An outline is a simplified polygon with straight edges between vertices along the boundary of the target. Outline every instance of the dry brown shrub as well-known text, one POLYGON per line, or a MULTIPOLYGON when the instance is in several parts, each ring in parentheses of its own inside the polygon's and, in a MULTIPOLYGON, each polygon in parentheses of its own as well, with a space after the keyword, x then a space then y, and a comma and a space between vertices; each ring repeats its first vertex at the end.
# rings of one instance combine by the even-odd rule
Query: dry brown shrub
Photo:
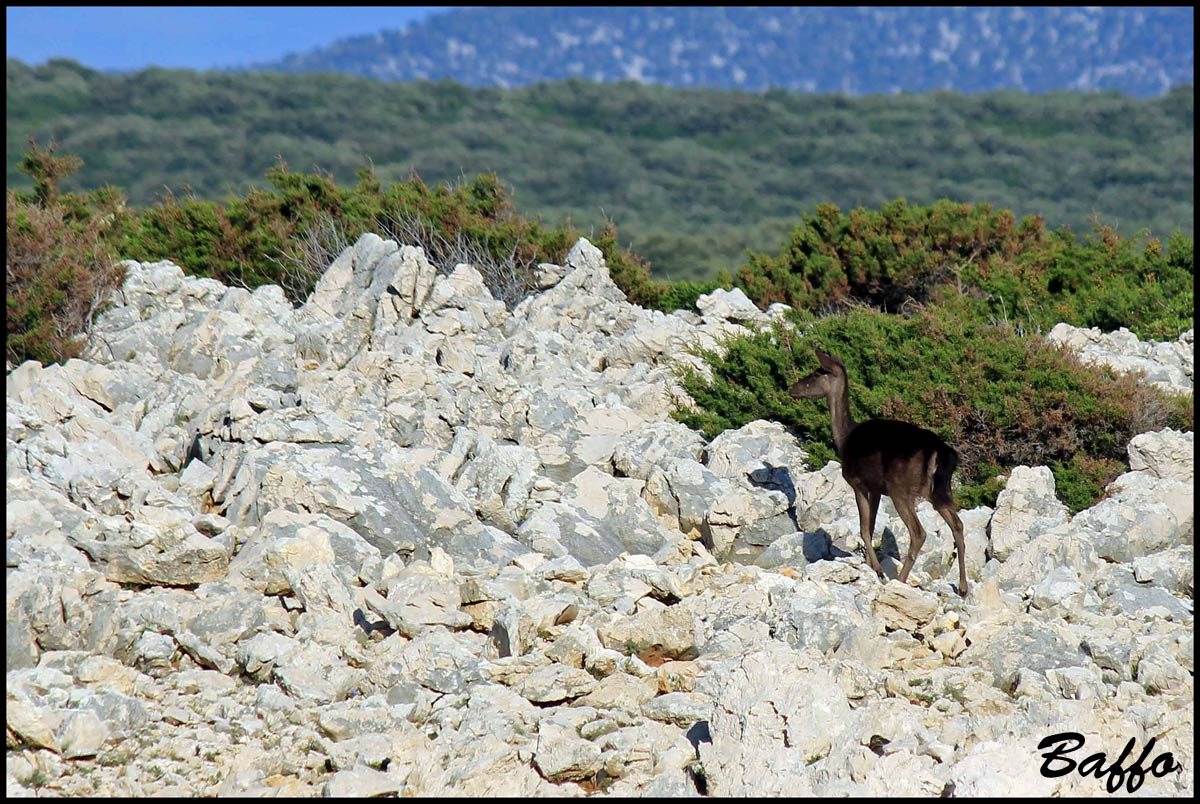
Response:
POLYGON ((6 361, 15 364, 31 359, 46 363, 59 362, 78 355, 96 314, 112 290, 124 280, 124 270, 102 238, 107 221, 103 215, 92 215, 80 221, 55 199, 44 204, 26 201, 10 190, 6 195, 6 361))

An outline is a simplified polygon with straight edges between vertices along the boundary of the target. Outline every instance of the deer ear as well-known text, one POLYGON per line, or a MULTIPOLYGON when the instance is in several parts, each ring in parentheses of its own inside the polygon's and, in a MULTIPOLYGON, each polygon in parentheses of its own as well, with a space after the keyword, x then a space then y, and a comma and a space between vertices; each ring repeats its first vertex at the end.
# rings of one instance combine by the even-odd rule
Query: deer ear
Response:
POLYGON ((821 367, 827 370, 833 370, 834 367, 841 364, 837 358, 827 353, 816 350, 816 354, 821 367))

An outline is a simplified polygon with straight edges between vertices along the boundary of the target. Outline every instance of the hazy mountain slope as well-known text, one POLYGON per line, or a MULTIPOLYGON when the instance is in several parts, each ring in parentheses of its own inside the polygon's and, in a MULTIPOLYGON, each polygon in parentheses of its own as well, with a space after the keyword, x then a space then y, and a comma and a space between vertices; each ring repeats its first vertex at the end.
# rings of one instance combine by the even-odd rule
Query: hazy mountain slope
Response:
POLYGON ((604 81, 627 79, 671 85, 761 89, 772 87, 855 94, 944 89, 971 92, 1008 88, 1030 91, 1112 89, 1143 96, 1163 93, 1172 85, 1193 81, 1194 15, 1192 8, 702 8, 471 8, 436 15, 408 28, 344 39, 322 49, 257 66, 288 71, 335 71, 390 80, 451 78, 472 85, 514 86, 573 77, 604 81))

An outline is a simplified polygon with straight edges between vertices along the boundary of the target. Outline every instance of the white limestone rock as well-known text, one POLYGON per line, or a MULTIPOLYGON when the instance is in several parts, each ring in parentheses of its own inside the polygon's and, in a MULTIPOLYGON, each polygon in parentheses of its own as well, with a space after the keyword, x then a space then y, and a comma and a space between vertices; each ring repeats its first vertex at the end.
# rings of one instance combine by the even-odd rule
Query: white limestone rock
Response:
POLYGON ((739 287, 729 290, 718 288, 710 293, 701 295, 696 299, 696 306, 704 316, 741 322, 745 321, 760 322, 766 321, 767 317, 745 294, 739 287))
POLYGON ((1020 545, 1065 522, 1068 517, 1067 507, 1056 498, 1054 478, 1048 467, 1017 466, 1013 469, 1007 482, 997 499, 996 508, 988 527, 989 543, 989 555, 1002 561, 1008 558, 1020 545))
POLYGON ((714 711, 708 722, 711 742, 701 742, 698 749, 711 795, 815 795, 814 780, 809 764, 827 755, 838 737, 838 728, 850 719, 850 706, 833 678, 815 662, 779 643, 770 642, 738 659, 725 660, 702 679, 697 691, 714 701, 714 711))
POLYGON ((1189 329, 1172 342, 1141 341, 1124 326, 1113 333, 1103 333, 1097 328, 1077 328, 1060 322, 1045 336, 1049 342, 1064 345, 1077 353, 1084 362, 1106 365, 1119 372, 1144 372, 1148 381, 1171 393, 1187 393, 1193 391, 1194 353, 1194 330, 1189 329))
POLYGON ((889 628, 913 631, 929 622, 938 611, 938 600, 935 594, 921 591, 897 580, 893 580, 883 585, 874 601, 874 609, 877 614, 889 628))

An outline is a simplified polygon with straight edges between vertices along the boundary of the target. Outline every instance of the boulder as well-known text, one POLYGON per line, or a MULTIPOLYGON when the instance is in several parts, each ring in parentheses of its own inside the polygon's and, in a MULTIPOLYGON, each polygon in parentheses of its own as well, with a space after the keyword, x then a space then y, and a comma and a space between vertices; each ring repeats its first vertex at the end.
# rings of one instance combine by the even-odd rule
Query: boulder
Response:
POLYGON ((988 527, 989 555, 1002 561, 1008 558, 1020 545, 1065 522, 1068 517, 1067 507, 1056 498, 1054 478, 1048 467, 1019 466, 1013 469, 1005 486, 997 498, 996 507, 988 527))

